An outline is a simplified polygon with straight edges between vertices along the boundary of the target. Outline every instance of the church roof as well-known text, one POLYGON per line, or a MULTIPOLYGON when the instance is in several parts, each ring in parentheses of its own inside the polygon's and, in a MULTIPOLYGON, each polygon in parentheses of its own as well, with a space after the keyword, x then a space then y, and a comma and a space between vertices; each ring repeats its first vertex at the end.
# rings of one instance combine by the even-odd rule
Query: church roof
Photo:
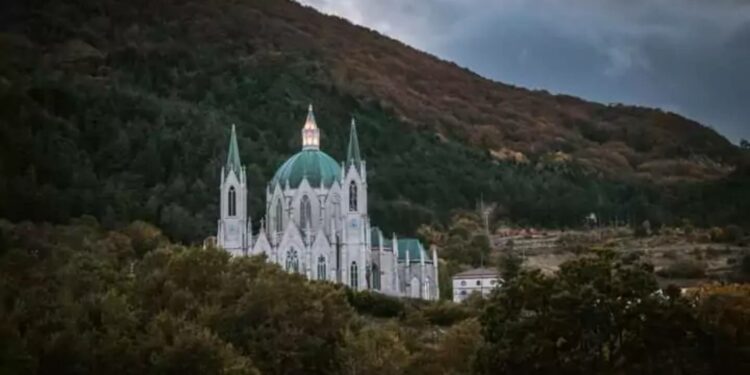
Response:
POLYGON ((291 188, 298 188, 302 180, 306 178, 312 187, 330 187, 334 182, 340 178, 341 172, 339 165, 334 159, 324 152, 317 149, 304 149, 291 157, 281 165, 271 181, 271 185, 280 184, 284 187, 288 184, 291 188))
MULTIPOLYGON (((420 240, 415 238, 397 238, 398 250, 398 261, 405 262, 407 253, 408 251, 410 263, 420 263, 420 250, 424 255, 425 263, 432 263, 432 258, 428 252, 424 248, 420 240)), ((373 251, 377 250, 380 246, 380 238, 381 230, 377 227, 372 227, 370 235, 371 237, 371 246, 373 251)), ((387 237, 383 236, 383 250, 392 251, 393 245, 393 240, 387 237)))
POLYGON ((469 278, 495 278, 500 277, 498 269, 486 268, 476 268, 459 273, 453 276, 454 279, 469 278))
POLYGON ((432 263, 432 258, 425 250, 420 240, 413 238, 398 238, 398 260, 406 262, 406 257, 407 251, 409 255, 409 259, 410 263, 420 263, 420 251, 424 256, 425 263, 432 263))

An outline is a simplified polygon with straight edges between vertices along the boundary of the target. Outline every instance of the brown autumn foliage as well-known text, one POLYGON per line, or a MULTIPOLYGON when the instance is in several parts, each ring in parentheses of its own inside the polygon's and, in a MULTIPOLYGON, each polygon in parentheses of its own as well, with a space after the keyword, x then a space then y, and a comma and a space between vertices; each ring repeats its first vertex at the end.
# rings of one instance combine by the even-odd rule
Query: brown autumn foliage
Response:
POLYGON ((738 150, 714 130, 681 116, 656 109, 619 105, 603 105, 564 95, 553 95, 545 91, 533 91, 486 79, 468 70, 336 17, 322 16, 313 9, 285 1, 258 2, 259 15, 276 34, 280 49, 304 47, 322 55, 332 71, 335 86, 349 92, 362 100, 378 100, 381 105, 396 112, 399 118, 416 127, 430 129, 440 134, 459 138, 489 150, 505 149, 505 153, 518 152, 529 158, 560 150, 572 154, 583 164, 610 175, 638 175, 649 179, 700 180, 725 176, 737 160, 738 150), (667 168, 676 165, 680 168, 667 168))
MULTIPOLYGON (((637 176, 668 181, 713 179, 728 174, 741 157, 738 149, 712 129, 679 115, 656 109, 621 105, 605 105, 566 95, 554 95, 542 90, 530 90, 490 80, 459 66, 337 17, 323 15, 313 9, 288 0, 198 1, 161 0, 157 1, 136 1, 131 9, 109 9, 104 13, 138 12, 147 18, 170 14, 184 31, 184 37, 199 45, 206 42, 220 43, 229 39, 243 39, 247 41, 244 49, 233 52, 252 60, 258 51, 281 58, 288 53, 305 53, 333 78, 329 89, 346 93, 361 101, 376 103, 413 127, 434 132, 440 137, 457 139, 493 152, 500 159, 525 160, 560 151, 573 155, 579 164, 614 177, 637 176), (679 164, 680 168, 659 167, 679 164), (228 22, 214 22, 221 18, 228 22)), ((170 39, 154 45, 135 23, 124 35, 116 35, 142 53, 170 48, 170 39)), ((67 44, 81 56, 101 58, 102 54, 92 46, 79 43, 67 44)), ((100 23, 111 22, 104 17, 100 23)))

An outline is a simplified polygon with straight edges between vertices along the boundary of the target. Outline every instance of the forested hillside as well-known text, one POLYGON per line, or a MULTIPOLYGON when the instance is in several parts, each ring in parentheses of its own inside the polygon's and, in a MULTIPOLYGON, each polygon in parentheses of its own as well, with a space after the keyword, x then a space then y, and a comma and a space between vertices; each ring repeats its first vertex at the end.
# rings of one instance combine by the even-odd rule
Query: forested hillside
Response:
POLYGON ((445 220, 453 209, 472 207, 479 197, 501 204, 503 218, 517 223, 550 226, 576 226, 591 211, 608 220, 670 222, 688 218, 698 225, 748 223, 747 171, 740 168, 741 152, 713 131, 678 116, 648 109, 606 106, 495 83, 382 36, 288 1, 88 0, 66 1, 4 1, 0 17, 0 218, 62 222, 89 213, 111 228, 138 218, 160 225, 171 238, 191 243, 215 232, 219 170, 224 160, 230 124, 237 124, 241 157, 248 166, 251 214, 257 219, 264 210, 265 184, 282 161, 299 148, 299 132, 308 102, 313 102, 323 135, 322 148, 338 159, 343 157, 350 115, 357 118, 362 152, 368 163, 371 217, 386 230, 412 234, 419 224, 445 220))

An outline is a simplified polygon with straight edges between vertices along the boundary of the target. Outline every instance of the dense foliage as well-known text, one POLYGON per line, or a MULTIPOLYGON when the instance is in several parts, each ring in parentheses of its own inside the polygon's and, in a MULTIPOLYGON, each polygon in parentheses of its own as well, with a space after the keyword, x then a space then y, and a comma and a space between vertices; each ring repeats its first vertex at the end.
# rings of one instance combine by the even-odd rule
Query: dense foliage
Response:
POLYGON ((476 368, 479 373, 542 374, 702 374, 725 373, 740 374, 750 372, 750 337, 747 333, 750 326, 748 303, 750 288, 744 286, 735 288, 709 287, 702 296, 682 295, 676 286, 660 292, 650 266, 634 261, 625 263, 616 261, 614 253, 602 252, 596 255, 564 263, 557 274, 548 277, 537 271, 522 272, 494 293, 482 317, 484 343, 479 351, 476 368))
MULTIPOLYGON (((301 275, 291 275, 257 257, 231 259, 225 251, 181 246, 169 243, 157 228, 138 221, 119 231, 105 231, 91 216, 64 226, 0 223, 0 374, 318 374, 404 373, 423 374, 420 365, 433 350, 450 351, 442 345, 453 340, 470 340, 463 345, 476 345, 479 325, 451 327, 476 315, 478 311, 449 303, 429 304, 422 301, 401 300, 367 292, 357 293, 329 283, 307 282, 301 275), (443 336, 438 326, 448 327, 449 335, 443 336)), ((468 366, 460 356, 440 362, 443 368, 468 366)))
POLYGON ((137 221, 118 231, 107 231, 89 216, 65 226, 0 223, 0 374, 368 374, 571 373, 672 374, 747 373, 750 344, 750 289, 746 286, 708 287, 693 295, 680 296, 674 289, 659 293, 649 268, 641 264, 616 262, 610 253, 565 263, 557 275, 547 276, 522 270, 484 303, 457 304, 392 298, 371 292, 354 292, 336 284, 306 281, 302 276, 289 274, 257 257, 230 258, 225 251, 171 245, 156 227, 137 221))
POLYGON ((386 100, 340 83, 326 49, 312 42, 295 25, 309 15, 309 24, 319 26, 326 18, 291 3, 263 1, 150 1, 89 0, 63 1, 9 2, 0 29, 0 167, 0 216, 14 220, 47 220, 60 223, 83 214, 95 215, 109 229, 138 219, 157 224, 172 238, 187 242, 199 241, 216 229, 218 173, 225 156, 229 125, 237 123, 242 160, 247 163, 250 186, 250 210, 257 226, 264 209, 265 186, 278 166, 299 147, 299 131, 307 104, 313 101, 323 133, 323 148, 338 159, 343 157, 350 114, 358 118, 361 146, 367 161, 372 220, 386 230, 412 234, 420 224, 446 221, 453 209, 471 207, 480 195, 501 205, 503 218, 523 224, 551 226, 576 226, 591 211, 606 220, 668 222, 687 216, 697 225, 728 222, 747 223, 748 200, 744 191, 748 185, 745 171, 725 183, 676 191, 646 184, 613 181, 584 166, 543 157, 528 163, 500 161, 459 133, 454 137, 429 122, 415 123, 392 108, 386 100), (718 197, 709 204, 698 198, 707 194, 718 197))

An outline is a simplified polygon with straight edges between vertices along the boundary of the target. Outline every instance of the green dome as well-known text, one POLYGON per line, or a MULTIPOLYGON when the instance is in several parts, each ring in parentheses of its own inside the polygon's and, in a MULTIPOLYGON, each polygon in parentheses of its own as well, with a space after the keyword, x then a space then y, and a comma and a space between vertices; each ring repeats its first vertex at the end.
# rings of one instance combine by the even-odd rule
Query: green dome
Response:
POLYGON ((299 152, 291 157, 285 162, 281 166, 275 174, 271 182, 272 186, 279 182, 284 188, 288 183, 291 188, 297 188, 305 177, 313 188, 322 186, 329 187, 340 178, 341 172, 338 163, 331 157, 324 152, 316 149, 307 149, 299 152))

